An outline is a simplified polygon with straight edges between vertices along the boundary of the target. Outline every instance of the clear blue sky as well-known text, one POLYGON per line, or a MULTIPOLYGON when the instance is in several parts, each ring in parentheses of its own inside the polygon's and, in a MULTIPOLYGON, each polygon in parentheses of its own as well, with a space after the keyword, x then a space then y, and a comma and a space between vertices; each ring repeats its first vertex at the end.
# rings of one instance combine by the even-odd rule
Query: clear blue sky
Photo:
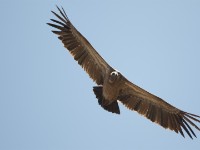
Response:
POLYGON ((107 62, 116 68, 134 83, 174 105, 182 110, 200 115, 200 1, 196 0, 142 0, 138 1, 130 0, 106 0, 102 1, 82 0, 0 0, 0 7, 1 28, 0 61, 0 150, 7 150, 109 150, 113 149, 118 150, 143 150, 150 149, 159 150, 180 149, 184 150, 200 148, 200 132, 194 129, 198 138, 193 140, 188 137, 184 138, 180 135, 160 127, 134 112, 130 111, 120 104, 121 115, 117 115, 104 111, 98 104, 92 89, 95 84, 74 60, 54 34, 50 32, 52 28, 46 25, 50 18, 54 18, 51 10, 57 11, 55 5, 63 6, 75 27, 86 37, 107 62))

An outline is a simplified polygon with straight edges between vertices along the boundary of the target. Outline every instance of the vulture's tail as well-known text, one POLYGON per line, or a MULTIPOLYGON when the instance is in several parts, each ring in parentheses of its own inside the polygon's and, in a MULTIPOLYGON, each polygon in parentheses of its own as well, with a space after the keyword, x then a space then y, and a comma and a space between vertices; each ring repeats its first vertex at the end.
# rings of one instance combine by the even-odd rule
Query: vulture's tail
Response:
POLYGON ((103 87, 101 86, 94 86, 93 88, 94 94, 95 92, 96 97, 98 100, 99 105, 101 105, 101 107, 108 111, 113 113, 120 114, 119 105, 118 107, 118 102, 116 101, 112 102, 111 104, 105 105, 107 102, 105 101, 108 101, 104 99, 102 93, 103 87))

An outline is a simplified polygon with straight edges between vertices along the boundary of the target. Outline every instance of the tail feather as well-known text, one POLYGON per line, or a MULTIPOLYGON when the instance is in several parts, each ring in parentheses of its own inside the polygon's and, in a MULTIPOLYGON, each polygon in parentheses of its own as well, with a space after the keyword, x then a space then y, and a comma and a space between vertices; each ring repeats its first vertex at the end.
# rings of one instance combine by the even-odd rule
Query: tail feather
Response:
POLYGON ((120 110, 118 104, 118 103, 119 102, 115 101, 110 104, 109 103, 108 105, 109 101, 105 99, 104 98, 102 94, 102 91, 103 87, 101 86, 96 86, 92 88, 94 89, 93 90, 96 96, 96 97, 98 100, 99 105, 106 110, 113 113, 120 114, 120 110))

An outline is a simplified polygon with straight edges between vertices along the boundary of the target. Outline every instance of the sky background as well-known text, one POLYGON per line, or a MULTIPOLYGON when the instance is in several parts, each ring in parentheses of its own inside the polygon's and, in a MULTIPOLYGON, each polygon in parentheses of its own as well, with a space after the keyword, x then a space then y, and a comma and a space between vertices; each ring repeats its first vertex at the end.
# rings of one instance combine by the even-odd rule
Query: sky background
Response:
POLYGON ((200 0, 137 0, 106 0, 102 1, 88 0, 0 0, 0 16, 1 20, 0 27, 1 32, 0 41, 0 150, 7 150, 123 150, 137 149, 142 150, 150 149, 159 150, 180 149, 184 150, 200 148, 200 132, 194 129, 198 138, 193 140, 186 135, 185 139, 176 133, 166 130, 134 112, 130 111, 120 104, 121 115, 116 115, 103 110, 98 104, 92 89, 95 84, 74 60, 54 34, 50 32, 52 28, 46 25, 50 18, 55 18, 50 11, 53 10, 57 12, 55 5, 63 6, 75 27, 84 35, 108 63, 119 71, 132 82, 185 111, 200 115, 200 16, 200 0))

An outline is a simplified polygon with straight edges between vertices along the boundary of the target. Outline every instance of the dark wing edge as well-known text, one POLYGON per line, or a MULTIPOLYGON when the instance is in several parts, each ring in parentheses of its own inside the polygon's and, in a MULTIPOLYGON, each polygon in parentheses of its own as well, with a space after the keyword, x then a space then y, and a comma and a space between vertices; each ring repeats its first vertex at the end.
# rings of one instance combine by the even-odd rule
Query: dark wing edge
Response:
POLYGON ((50 23, 46 23, 49 25, 59 30, 57 31, 51 31, 56 34, 57 34, 59 39, 61 40, 64 45, 65 49, 66 47, 72 55, 77 62, 78 60, 78 64, 82 66, 82 67, 89 75, 98 85, 102 85, 103 83, 103 79, 105 75, 111 68, 106 62, 97 52, 87 40, 84 36, 82 36, 80 32, 75 28, 68 18, 63 8, 62 7, 62 11, 57 5, 57 9, 59 10, 60 14, 61 15, 59 15, 53 11, 51 12, 60 20, 51 19, 55 24, 50 23))
POLYGON ((183 129, 188 135, 192 140, 194 135, 195 138, 196 136, 194 132, 191 127, 192 126, 198 130, 200 131, 200 128, 193 122, 199 122, 200 124, 200 116, 182 111, 168 103, 156 96, 148 92, 128 81, 128 82, 125 83, 125 87, 121 90, 119 98, 118 98, 121 103, 131 110, 137 111, 137 112, 153 122, 154 122, 166 129, 169 129, 176 132, 177 133, 179 133, 184 137, 183 129))

